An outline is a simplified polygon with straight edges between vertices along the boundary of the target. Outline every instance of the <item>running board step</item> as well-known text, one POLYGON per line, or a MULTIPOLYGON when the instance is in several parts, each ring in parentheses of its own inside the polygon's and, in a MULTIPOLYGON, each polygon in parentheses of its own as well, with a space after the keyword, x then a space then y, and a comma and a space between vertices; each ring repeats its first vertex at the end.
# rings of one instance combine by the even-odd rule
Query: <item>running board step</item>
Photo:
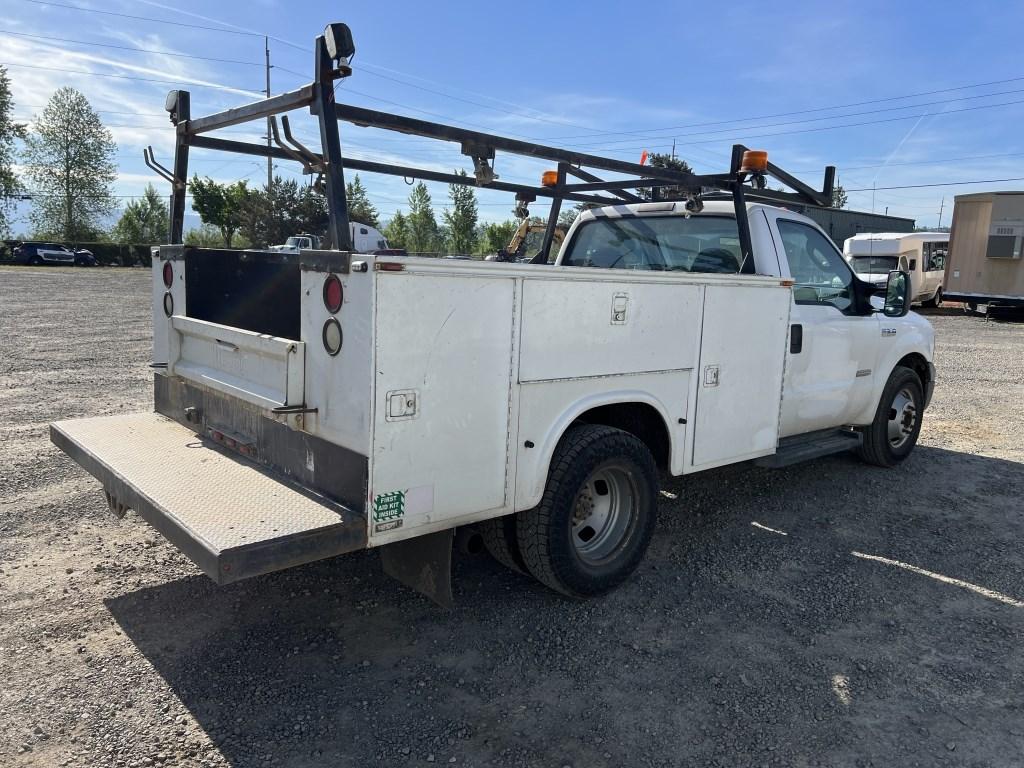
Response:
POLYGON ((364 548, 367 541, 365 517, 299 486, 249 460, 226 453, 178 423, 154 412, 54 422, 50 427, 51 441, 100 481, 113 509, 134 509, 220 585, 364 548))
POLYGON ((781 468, 812 459, 856 449, 861 445, 862 435, 858 432, 843 430, 825 430, 780 440, 775 454, 756 459, 754 463, 758 466, 773 468, 781 468))

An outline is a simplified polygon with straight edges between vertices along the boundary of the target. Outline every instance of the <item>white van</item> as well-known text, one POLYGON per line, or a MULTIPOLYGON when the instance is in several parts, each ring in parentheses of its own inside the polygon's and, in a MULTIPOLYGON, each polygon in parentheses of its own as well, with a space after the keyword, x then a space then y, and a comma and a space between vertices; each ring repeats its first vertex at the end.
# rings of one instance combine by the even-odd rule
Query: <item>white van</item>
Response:
POLYGON ((912 301, 931 307, 939 306, 942 300, 944 269, 949 247, 949 233, 935 232, 915 232, 911 233, 862 233, 847 239, 844 244, 844 257, 861 279, 882 285, 886 282, 890 270, 900 269, 910 274, 912 286, 911 293, 912 301))

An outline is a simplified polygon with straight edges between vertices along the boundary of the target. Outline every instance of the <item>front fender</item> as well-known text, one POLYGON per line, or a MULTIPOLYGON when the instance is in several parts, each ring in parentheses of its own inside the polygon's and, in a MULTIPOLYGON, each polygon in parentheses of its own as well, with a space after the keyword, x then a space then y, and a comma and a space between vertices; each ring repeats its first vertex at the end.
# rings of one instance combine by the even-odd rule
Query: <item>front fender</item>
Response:
POLYGON ((869 425, 873 420, 884 388, 894 368, 906 356, 915 353, 921 355, 930 365, 934 360, 934 332, 929 322, 915 313, 911 313, 903 318, 895 319, 882 317, 880 324, 881 328, 896 328, 896 335, 879 339, 881 346, 874 371, 872 393, 868 403, 852 422, 855 425, 869 425))

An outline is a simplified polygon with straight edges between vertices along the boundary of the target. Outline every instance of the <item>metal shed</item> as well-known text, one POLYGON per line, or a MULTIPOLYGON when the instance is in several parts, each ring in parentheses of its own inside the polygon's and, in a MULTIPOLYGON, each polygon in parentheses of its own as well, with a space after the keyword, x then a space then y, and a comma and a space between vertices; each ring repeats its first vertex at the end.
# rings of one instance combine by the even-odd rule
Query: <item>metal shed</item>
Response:
POLYGON ((949 253, 945 268, 945 299, 962 302, 975 306, 979 304, 1014 306, 1024 306, 1024 275, 1022 237, 1024 233, 1024 191, 1005 191, 960 195, 955 198, 949 253))
POLYGON ((893 233, 914 232, 915 220, 906 218, 836 208, 807 205, 786 205, 790 208, 814 220, 827 233, 840 249, 847 238, 863 233, 886 232, 893 233))

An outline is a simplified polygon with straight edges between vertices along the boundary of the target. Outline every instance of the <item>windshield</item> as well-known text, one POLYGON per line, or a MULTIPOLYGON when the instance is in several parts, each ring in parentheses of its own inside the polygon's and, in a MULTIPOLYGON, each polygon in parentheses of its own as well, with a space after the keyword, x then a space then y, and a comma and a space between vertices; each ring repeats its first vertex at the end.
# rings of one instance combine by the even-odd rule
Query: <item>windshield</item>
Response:
POLYGON ((293 236, 286 238, 286 245, 290 247, 302 247, 307 246, 308 242, 308 238, 303 238, 293 236))
POLYGON ((859 274, 886 274, 891 271, 897 269, 897 257, 861 256, 855 256, 850 259, 850 263, 853 270, 859 274))

